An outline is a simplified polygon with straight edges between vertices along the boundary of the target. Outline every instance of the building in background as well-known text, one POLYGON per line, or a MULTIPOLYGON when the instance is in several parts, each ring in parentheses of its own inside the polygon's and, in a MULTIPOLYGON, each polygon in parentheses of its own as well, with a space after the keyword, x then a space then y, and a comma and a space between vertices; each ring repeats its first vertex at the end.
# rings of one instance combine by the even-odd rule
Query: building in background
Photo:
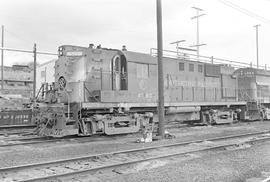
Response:
MULTIPOLYGON (((30 98, 32 94, 33 84, 33 71, 29 66, 25 65, 13 65, 12 67, 4 66, 3 80, 4 82, 3 87, 4 85, 3 89, 0 90, 1 95, 19 95, 23 97, 27 97, 30 98)), ((2 79, 0 75, 1 80, 0 81, 0 85, 2 79)), ((1 69, 0 72, 1 74, 1 69)))

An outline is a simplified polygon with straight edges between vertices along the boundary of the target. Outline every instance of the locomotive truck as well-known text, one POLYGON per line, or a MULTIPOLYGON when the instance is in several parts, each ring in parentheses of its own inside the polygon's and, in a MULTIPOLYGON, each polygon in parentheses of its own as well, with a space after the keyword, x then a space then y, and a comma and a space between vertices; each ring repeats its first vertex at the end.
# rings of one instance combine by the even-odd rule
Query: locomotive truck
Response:
MULTIPOLYGON (((59 55, 54 67, 55 82, 51 84, 44 83, 41 88, 35 104, 35 120, 38 126, 37 130, 40 135, 55 136, 61 136, 78 134, 83 135, 104 134, 108 135, 137 132, 149 122, 157 122, 157 58, 151 55, 124 50, 110 49, 90 46, 86 47, 63 45, 58 48, 59 55)), ((257 120, 270 118, 269 110, 270 98, 269 92, 270 80, 270 72, 266 70, 260 70, 252 68, 242 68, 238 69, 226 64, 214 64, 201 61, 193 61, 186 56, 177 58, 163 57, 164 73, 164 93, 166 121, 200 122, 208 124, 231 123, 238 120, 257 120)))

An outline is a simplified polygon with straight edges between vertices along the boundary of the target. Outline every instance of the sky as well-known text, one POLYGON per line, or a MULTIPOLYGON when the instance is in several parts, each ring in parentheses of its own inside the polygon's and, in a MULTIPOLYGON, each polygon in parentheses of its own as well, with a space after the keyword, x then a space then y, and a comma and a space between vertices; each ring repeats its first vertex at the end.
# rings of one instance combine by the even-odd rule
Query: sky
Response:
MULTIPOLYGON (((57 53, 58 46, 65 45, 70 45, 87 46, 91 43, 96 45, 100 44, 104 47, 108 48, 121 49, 122 45, 126 45, 128 50, 138 52, 149 53, 150 48, 157 48, 156 21, 156 0, 0 0, 0 25, 4 25, 5 29, 4 40, 5 47, 18 49, 29 50, 33 50, 33 44, 37 43, 37 50, 46 52, 57 53)), ((205 43, 206 45, 200 48, 200 55, 213 56, 219 58, 248 63, 252 62, 256 65, 256 34, 254 25, 260 24, 259 31, 259 57, 260 65, 270 64, 269 60, 270 54, 269 48, 270 46, 270 0, 162 0, 163 32, 163 48, 169 50, 176 50, 174 45, 170 45, 171 42, 179 40, 187 40, 180 46, 185 47, 196 44, 196 21, 191 19, 197 13, 192 7, 198 7, 204 10, 201 12, 207 15, 200 17, 200 43, 205 43)), ((4 65, 23 64, 33 61, 33 54, 5 51, 4 56, 4 65)), ((57 57, 38 55, 38 62, 43 63, 57 57)))

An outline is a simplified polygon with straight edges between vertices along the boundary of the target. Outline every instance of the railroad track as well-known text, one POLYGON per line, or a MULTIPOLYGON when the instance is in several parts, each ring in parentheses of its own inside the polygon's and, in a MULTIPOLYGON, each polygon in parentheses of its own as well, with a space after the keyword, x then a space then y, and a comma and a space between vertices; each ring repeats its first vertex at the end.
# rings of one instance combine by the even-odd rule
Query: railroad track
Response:
POLYGON ((261 175, 259 176, 249 178, 245 181, 250 182, 270 182, 270 175, 269 177, 270 172, 266 172, 265 171, 261 172, 261 175))
POLYGON ((0 130, 9 129, 15 129, 30 128, 34 128, 37 126, 35 125, 0 125, 0 130))
MULTIPOLYGON (((42 143, 49 143, 73 140, 74 139, 78 140, 80 142, 84 142, 82 138, 82 140, 78 139, 77 138, 76 136, 66 137, 56 138, 44 137, 33 134, 33 129, 32 132, 28 131, 20 131, 12 132, 0 133, 0 147, 7 147, 21 145, 41 144, 42 143), (1 136, 5 136, 6 137, 2 137, 1 139, 1 136)), ((32 125, 9 125, 7 126, 3 126, 2 128, 13 129, 19 127, 25 128, 23 127, 30 128, 34 126, 32 125)), ((90 142, 95 140, 91 139, 97 136, 95 135, 96 136, 91 136, 90 142)), ((181 125, 181 127, 187 127, 187 125, 181 125)), ((106 136, 104 141, 108 141, 108 137, 107 139, 106 136)), ((88 137, 81 137, 84 138, 90 138, 88 137)), ((0 131, 1 131, 1 125, 0 127, 0 131)), ((98 136, 99 138, 102 136, 98 136)), ((85 141, 88 142, 90 141, 85 141)))
POLYGON ((261 182, 270 182, 270 176, 268 177, 267 178, 262 180, 261 182))
POLYGON ((210 138, 206 140, 198 140, 180 143, 176 143, 167 145, 163 145, 150 147, 106 153, 73 158, 33 164, 16 166, 3 168, 0 168, 0 181, 19 181, 23 182, 44 181, 51 181, 76 176, 83 173, 92 174, 103 170, 112 169, 116 169, 120 167, 131 165, 147 161, 169 158, 177 156, 201 152, 227 148, 236 146, 240 146, 243 144, 250 144, 267 140, 270 140, 270 131, 263 131, 265 132, 250 133, 214 138, 210 138))
POLYGON ((57 138, 45 137, 37 136, 22 138, 11 138, 0 140, 0 148, 4 147, 8 147, 22 145, 26 146, 24 145, 42 144, 60 142, 78 142, 83 143, 101 141, 111 141, 116 139, 113 137, 100 136, 96 135, 97 136, 86 136, 82 137, 76 136, 70 136, 62 138, 57 138))
POLYGON ((61 141, 64 141, 68 139, 62 139, 64 138, 59 139, 55 139, 43 137, 41 137, 35 136, 37 137, 21 138, 17 138, 5 139, 1 141, 2 143, 0 144, 0 148, 5 147, 15 146, 20 145, 29 145, 34 144, 49 143, 61 141))
POLYGON ((33 125, 4 125, 0 126, 0 136, 18 135, 26 135, 30 133, 31 133, 31 131, 37 126, 33 125))
POLYGON ((17 135, 27 135, 31 133, 32 132, 24 131, 18 131, 14 132, 8 132, 0 133, 0 136, 4 136, 17 135))

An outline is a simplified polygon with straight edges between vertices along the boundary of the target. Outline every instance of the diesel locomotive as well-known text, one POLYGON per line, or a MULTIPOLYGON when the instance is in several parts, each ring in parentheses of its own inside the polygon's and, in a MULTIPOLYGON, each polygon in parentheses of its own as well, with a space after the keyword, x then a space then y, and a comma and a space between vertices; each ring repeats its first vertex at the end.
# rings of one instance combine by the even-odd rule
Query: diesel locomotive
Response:
MULTIPOLYGON (((85 47, 63 45, 58 48, 59 56, 55 63, 55 82, 50 85, 45 82, 41 87, 34 106, 35 110, 34 118, 37 124, 37 130, 40 135, 52 136, 104 134, 108 135, 137 132, 150 122, 157 122, 157 69, 157 58, 151 55, 129 51, 125 49, 120 50, 89 46, 85 47)), ((270 79, 270 71, 252 68, 243 68, 237 69, 227 64, 217 64, 207 63, 199 60, 193 61, 185 56, 176 58, 163 57, 164 73, 164 93, 166 121, 200 122, 208 124, 230 123, 241 120, 249 120, 270 119, 270 97, 269 93, 270 79)))

